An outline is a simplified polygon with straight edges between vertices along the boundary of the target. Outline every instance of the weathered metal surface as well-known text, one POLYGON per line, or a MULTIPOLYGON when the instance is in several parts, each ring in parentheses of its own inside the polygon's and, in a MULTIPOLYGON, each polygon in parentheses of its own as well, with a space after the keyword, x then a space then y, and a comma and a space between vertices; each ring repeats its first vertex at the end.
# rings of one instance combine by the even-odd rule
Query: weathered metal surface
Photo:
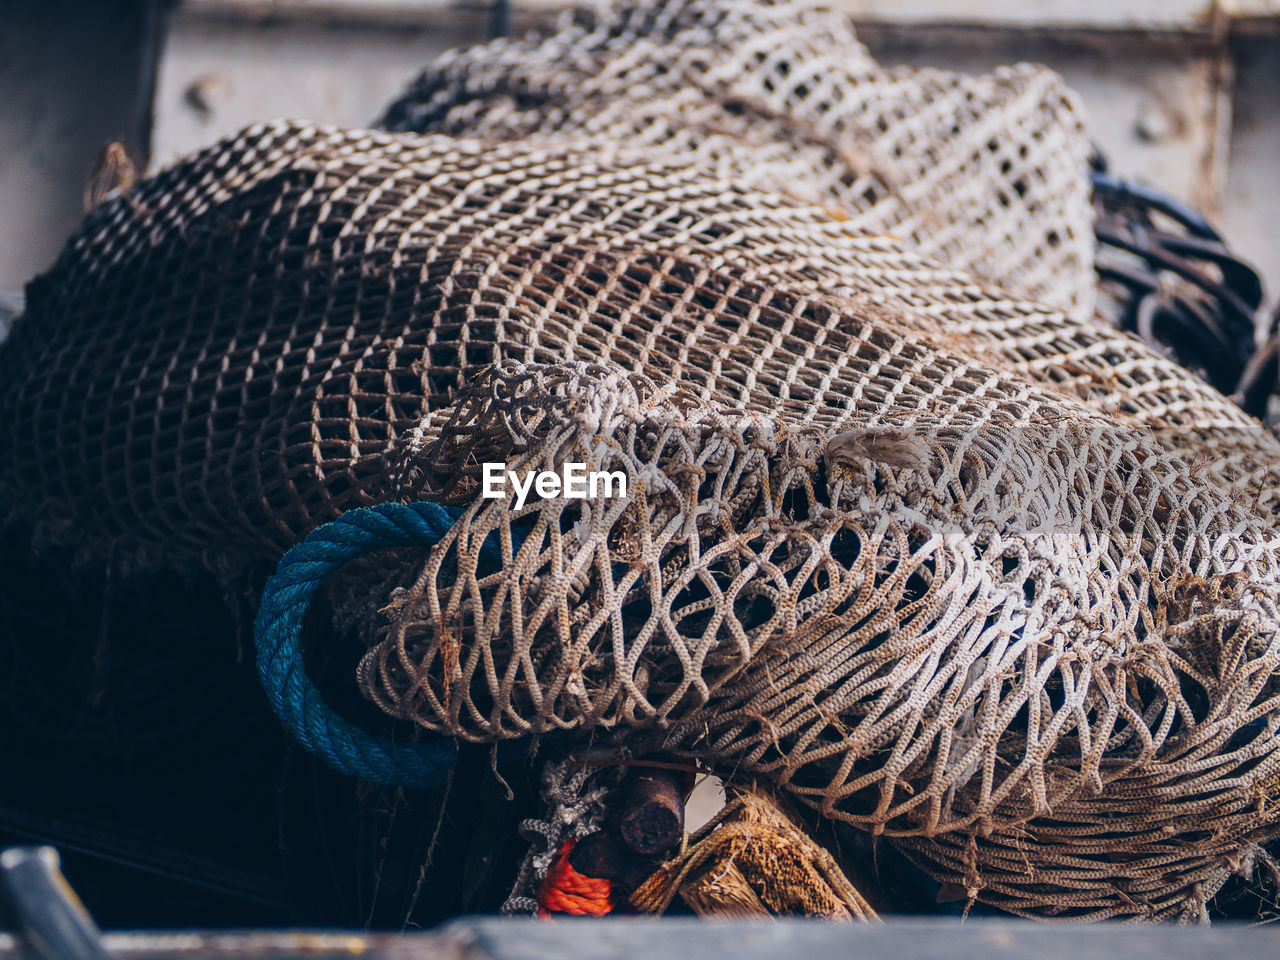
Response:
POLYGON ((82 217, 83 186, 107 140, 121 139, 132 154, 145 159, 150 128, 152 79, 161 30, 158 0, 139 0, 133 3, 80 3, 62 0, 6 0, 0 32, 0 225, 0 292, 19 291, 32 274, 47 267, 82 217))
POLYGON ((110 960, 101 943, 101 935, 88 912, 59 870, 60 860, 54 847, 13 847, 0 852, 0 884, 17 919, 25 944, 36 951, 46 960, 110 960))
MULTIPOLYGON (((926 24, 963 24, 1001 27, 1209 33, 1248 23, 1250 29, 1264 28, 1265 21, 1280 17, 1280 0, 1050 0, 833 0, 858 20, 871 22, 926 24)), ((355 13, 363 20, 383 19, 397 21, 454 16, 492 8, 488 0, 185 0, 190 7, 208 10, 237 10, 254 17, 324 18, 355 13)), ((548 16, 568 6, 568 0, 518 0, 516 5, 529 16, 548 16)))
MULTIPOLYGON (((305 932, 261 931, 229 933, 184 932, 180 933, 116 933, 103 935, 101 943, 113 960, 356 960, 462 960, 464 948, 459 941, 430 934, 380 935, 334 932, 305 932)), ((0 960, 41 960, 28 946, 13 938, 0 934, 0 960)))
POLYGON ((156 97, 155 160, 162 165, 252 123, 281 116, 301 117, 348 126, 368 126, 416 73, 444 50, 485 37, 486 14, 454 15, 426 25, 360 19, 354 16, 342 22, 262 18, 260 10, 242 17, 213 15, 197 6, 176 16, 160 71, 156 97))
MULTIPOLYGON (((365 935, 335 933, 107 934, 102 943, 116 960, 403 960, 563 960, 567 957, 589 957, 593 960, 638 960, 678 957, 725 957, 734 960, 849 960, 1028 960, 1203 960, 1207 957, 1271 957, 1280 949, 1280 932, 1270 927, 1219 926, 1196 929, 1107 925, 1069 928, 1010 921, 909 921, 848 925, 796 920, 760 923, 716 922, 682 918, 661 920, 631 919, 539 921, 462 919, 429 934, 365 935)), ((0 960, 36 960, 27 950, 0 933, 0 960)))
POLYGON ((1244 40, 1235 45, 1235 68, 1234 103, 1229 174, 1225 179, 1221 222, 1223 232, 1233 245, 1255 263, 1266 280, 1272 308, 1280 301, 1280 176, 1280 97, 1280 39, 1272 37, 1244 40))
POLYGON ((841 5, 854 15, 870 20, 927 23, 970 23, 1040 27, 1074 27, 1195 31, 1207 29, 1214 19, 1226 16, 1225 8, 1211 0, 1075 0, 1071 2, 1012 0, 961 0, 955 3, 944 0, 842 0, 841 5))
POLYGON ((694 919, 644 920, 637 919, 517 925, 488 920, 468 920, 443 927, 442 936, 492 960, 559 960, 566 956, 590 957, 594 960, 639 960, 646 957, 730 957, 734 960, 770 960, 799 957, 815 960, 1011 960, 1202 960, 1207 957, 1273 957, 1280 948, 1280 932, 1265 928, 1219 927, 1188 930, 1168 927, 1103 926, 1064 928, 1017 922, 906 921, 847 925, 795 920, 770 923, 710 923, 694 919))

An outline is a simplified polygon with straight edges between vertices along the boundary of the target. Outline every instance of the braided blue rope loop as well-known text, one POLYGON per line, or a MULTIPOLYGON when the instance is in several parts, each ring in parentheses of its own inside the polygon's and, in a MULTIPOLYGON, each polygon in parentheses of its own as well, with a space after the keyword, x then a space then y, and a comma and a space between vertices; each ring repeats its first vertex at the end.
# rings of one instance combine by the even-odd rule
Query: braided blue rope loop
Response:
MULTIPOLYGON (((444 781, 456 751, 452 740, 433 743, 400 743, 372 735, 338 716, 325 702, 305 672, 301 643, 302 624, 308 605, 326 578, 342 565, 375 550, 406 545, 432 546, 439 541, 457 520, 458 512, 434 503, 417 502, 408 504, 390 503, 350 510, 334 521, 318 528, 285 554, 266 585, 254 628, 259 677, 275 712, 302 744, 337 770, 381 784, 427 788, 444 781)), ((500 565, 502 549, 492 533, 481 547, 481 558, 500 565)), ((524 531, 517 533, 517 550, 524 531)))

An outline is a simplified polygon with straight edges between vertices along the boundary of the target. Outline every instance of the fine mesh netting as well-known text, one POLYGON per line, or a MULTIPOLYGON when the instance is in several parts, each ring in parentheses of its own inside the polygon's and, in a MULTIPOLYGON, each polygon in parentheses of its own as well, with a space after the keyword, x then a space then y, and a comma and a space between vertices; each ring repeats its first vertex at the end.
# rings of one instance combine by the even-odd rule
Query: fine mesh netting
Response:
POLYGON ((1094 319, 1085 139, 1076 103, 1052 73, 1025 65, 981 78, 877 67, 840 16, 806 5, 691 1, 573 16, 544 41, 499 42, 447 57, 387 113, 391 133, 283 122, 253 127, 105 201, 29 294, 27 312, 0 353, 0 492, 52 534, 178 563, 268 560, 344 508, 393 499, 441 499, 462 514, 437 548, 371 564, 341 593, 339 614, 369 641, 357 680, 387 715, 479 743, 556 732, 761 774, 822 813, 891 839, 933 875, 1001 908, 1036 916, 1194 918, 1231 872, 1247 871, 1276 826, 1280 558, 1273 492, 1280 452, 1276 439, 1194 374, 1094 319), (486 461, 520 473, 578 463, 627 478, 627 495, 581 500, 479 496, 486 461), (485 539, 501 545, 500 565, 480 558, 485 539))
POLYGON ((1089 152, 1076 99, 1054 72, 1025 64, 976 78, 936 70, 880 68, 857 39, 846 15, 811 3, 677 2, 606 8, 594 14, 567 14, 551 38, 496 42, 446 55, 388 110, 382 124, 388 129, 510 139, 538 134, 596 135, 611 143, 677 151, 739 182, 824 208, 828 215, 857 229, 901 236, 917 252, 1083 318, 1093 302, 1092 243, 1085 165, 1089 152))

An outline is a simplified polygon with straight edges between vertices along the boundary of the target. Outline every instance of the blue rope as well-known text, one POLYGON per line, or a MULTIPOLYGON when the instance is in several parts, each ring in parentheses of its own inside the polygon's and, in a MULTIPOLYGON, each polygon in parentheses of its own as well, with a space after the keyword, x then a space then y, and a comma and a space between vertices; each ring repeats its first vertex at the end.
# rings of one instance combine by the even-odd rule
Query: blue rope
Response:
MULTIPOLYGON (((449 740, 432 743, 400 743, 372 735, 338 716, 325 702, 305 672, 301 643, 302 622, 310 602, 326 578, 347 562, 379 549, 408 545, 435 546, 456 521, 458 513, 434 503, 419 502, 407 504, 389 503, 354 509, 315 530, 285 554, 266 585, 254 628, 259 678, 276 713, 302 745, 339 771, 376 783, 424 788, 436 785, 446 777, 457 749, 449 740)), ((481 547, 482 559, 501 564, 501 547, 492 533, 481 547)))

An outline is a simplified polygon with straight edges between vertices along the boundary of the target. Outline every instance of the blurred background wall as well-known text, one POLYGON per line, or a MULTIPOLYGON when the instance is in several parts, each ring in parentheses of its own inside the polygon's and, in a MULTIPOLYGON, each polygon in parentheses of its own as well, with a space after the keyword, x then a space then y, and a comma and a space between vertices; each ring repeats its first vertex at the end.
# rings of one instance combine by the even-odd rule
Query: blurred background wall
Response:
POLYGON ((0 320, 6 305, 33 273, 48 266, 82 216, 84 183, 104 145, 114 138, 144 162, 148 155, 152 129, 152 97, 164 28, 164 8, 159 0, 5 0, 0 3, 0 320))
MULTIPOLYGON (((32 274, 47 267, 79 220, 84 186, 106 141, 119 138, 140 164, 161 165, 254 121, 286 116, 365 125, 420 68, 449 47, 483 40, 497 30, 522 31, 551 23, 563 0, 514 0, 504 15, 479 0, 46 0, 5 0, 0 40, 0 297, 14 295, 32 274)), ((864 41, 885 64, 911 63, 975 72, 1026 59, 1045 63, 1061 72, 1089 106, 1096 138, 1117 175, 1148 182, 1201 209, 1223 230, 1228 240, 1264 271, 1274 304, 1280 281, 1280 0, 831 0, 851 14, 864 41)))

